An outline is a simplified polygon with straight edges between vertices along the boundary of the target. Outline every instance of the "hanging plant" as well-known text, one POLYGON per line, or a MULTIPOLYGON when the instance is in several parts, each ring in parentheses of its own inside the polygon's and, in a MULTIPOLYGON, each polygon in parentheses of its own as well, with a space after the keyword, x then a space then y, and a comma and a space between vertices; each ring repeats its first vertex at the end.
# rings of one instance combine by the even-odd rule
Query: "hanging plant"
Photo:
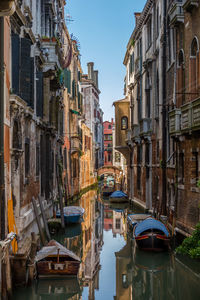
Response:
POLYGON ((200 188, 200 179, 198 179, 197 182, 197 187, 200 188))

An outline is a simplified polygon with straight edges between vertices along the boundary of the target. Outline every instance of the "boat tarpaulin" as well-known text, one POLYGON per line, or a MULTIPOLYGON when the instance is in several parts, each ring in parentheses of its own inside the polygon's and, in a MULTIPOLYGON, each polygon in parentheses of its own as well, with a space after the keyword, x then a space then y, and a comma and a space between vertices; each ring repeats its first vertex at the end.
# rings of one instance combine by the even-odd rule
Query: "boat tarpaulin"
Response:
POLYGON ((116 191, 112 193, 110 197, 113 198, 121 198, 124 197, 122 198, 127 197, 127 194, 123 193, 125 192, 120 191, 116 191))
MULTIPOLYGON (((83 215, 85 211, 84 208, 77 206, 68 206, 63 208, 64 212, 65 215, 68 216, 81 215, 81 216, 83 215)), ((60 210, 59 211, 58 209, 57 214, 60 214, 60 210)))
POLYGON ((62 256, 68 256, 74 259, 74 260, 81 261, 79 257, 65 247, 61 245, 61 244, 54 240, 52 240, 47 244, 48 245, 44 247, 39 251, 38 251, 36 256, 35 259, 36 262, 41 260, 50 255, 57 255, 59 249, 59 255, 62 256))
POLYGON ((169 234, 169 233, 167 229, 163 223, 157 220, 152 218, 148 218, 137 225, 135 229, 135 235, 136 237, 140 235, 143 232, 147 230, 154 229, 161 230, 168 238, 169 234))

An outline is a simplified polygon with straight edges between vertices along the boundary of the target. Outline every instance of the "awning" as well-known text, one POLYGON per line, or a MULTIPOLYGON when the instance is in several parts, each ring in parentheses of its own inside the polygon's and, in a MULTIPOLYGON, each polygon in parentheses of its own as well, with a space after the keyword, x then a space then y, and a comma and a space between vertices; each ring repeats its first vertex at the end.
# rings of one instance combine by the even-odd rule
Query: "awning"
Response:
POLYGON ((70 112, 77 115, 80 115, 80 112, 76 111, 77 110, 70 109, 70 112))

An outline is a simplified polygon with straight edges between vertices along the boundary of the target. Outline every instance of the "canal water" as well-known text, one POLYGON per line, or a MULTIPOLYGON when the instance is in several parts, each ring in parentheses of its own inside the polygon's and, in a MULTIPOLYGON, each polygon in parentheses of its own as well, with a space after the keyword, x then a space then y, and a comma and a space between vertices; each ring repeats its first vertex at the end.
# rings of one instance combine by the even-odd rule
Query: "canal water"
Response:
POLYGON ((193 261, 185 258, 177 258, 171 253, 146 253, 138 250, 132 237, 127 230, 126 217, 131 211, 138 212, 136 208, 131 209, 127 206, 113 205, 111 207, 109 201, 101 198, 95 191, 90 191, 82 196, 78 204, 85 209, 84 219, 82 223, 75 226, 68 226, 63 234, 52 237, 58 241, 81 257, 82 262, 80 268, 78 280, 74 278, 50 280, 35 280, 31 286, 14 290, 12 299, 16 300, 29 299, 39 300, 56 299, 62 300, 67 299, 75 300, 79 299, 130 300, 128 299, 148 300, 153 299, 160 300, 164 299, 181 300, 195 300, 200 299, 200 268, 199 263, 193 261))

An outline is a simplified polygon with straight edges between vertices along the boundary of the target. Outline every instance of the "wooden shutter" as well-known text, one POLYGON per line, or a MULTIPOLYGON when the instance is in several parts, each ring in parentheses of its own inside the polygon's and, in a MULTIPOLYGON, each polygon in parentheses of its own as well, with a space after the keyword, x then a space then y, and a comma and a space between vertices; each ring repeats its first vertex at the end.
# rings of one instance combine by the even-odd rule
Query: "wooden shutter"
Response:
POLYGON ((37 116, 43 117, 43 73, 41 71, 37 71, 36 74, 37 81, 36 82, 36 112, 37 116))
POLYGON ((33 110, 34 108, 34 58, 31 57, 30 60, 30 105, 33 110))
POLYGON ((23 100, 27 102, 28 105, 30 105, 31 85, 31 69, 30 58, 31 42, 29 39, 23 38, 21 40, 21 60, 20 79, 20 95, 23 100))
POLYGON ((12 34, 11 38, 12 42, 12 92, 15 94, 19 95, 19 80, 20 62, 20 40, 19 35, 15 34, 12 34))

